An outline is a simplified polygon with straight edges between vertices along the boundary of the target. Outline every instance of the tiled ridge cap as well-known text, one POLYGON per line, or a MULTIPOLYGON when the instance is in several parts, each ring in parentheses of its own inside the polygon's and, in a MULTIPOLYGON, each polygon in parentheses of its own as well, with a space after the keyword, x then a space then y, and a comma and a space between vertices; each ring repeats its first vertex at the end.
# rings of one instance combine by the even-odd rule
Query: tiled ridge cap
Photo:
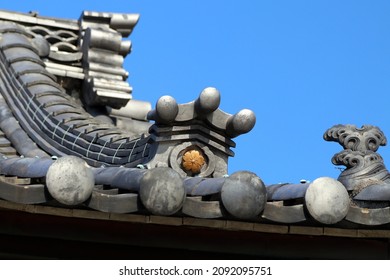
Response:
POLYGON ((79 29, 78 21, 77 20, 49 17, 41 16, 33 12, 29 13, 13 12, 4 10, 0 10, 0 19, 2 19, 20 23, 24 24, 35 25, 39 25, 49 27, 53 27, 57 28, 73 30, 74 31, 78 31, 79 29))

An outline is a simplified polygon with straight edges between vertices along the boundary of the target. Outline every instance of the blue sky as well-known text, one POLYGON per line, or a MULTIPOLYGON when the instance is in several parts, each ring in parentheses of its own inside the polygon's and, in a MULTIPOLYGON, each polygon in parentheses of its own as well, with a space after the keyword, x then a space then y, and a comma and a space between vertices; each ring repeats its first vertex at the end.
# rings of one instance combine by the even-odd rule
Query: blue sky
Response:
MULTIPOLYGON (((196 98, 203 88, 214 85, 222 94, 221 109, 230 113, 235 113, 244 108, 252 109, 257 115, 257 124, 250 133, 236 138, 236 156, 229 161, 229 173, 241 170, 252 170, 267 184, 286 182, 296 183, 301 179, 313 180, 322 176, 337 178, 340 171, 330 162, 332 155, 342 149, 338 144, 326 142, 321 138, 325 130, 336 124, 377 125, 390 137, 390 43, 390 1, 295 1, 211 0, 118 1, 64 1, 3 1, 2 9, 24 12, 37 11, 42 15, 77 19, 83 10, 131 13, 139 13, 141 18, 130 38, 133 44, 133 53, 126 58, 125 67, 130 73, 129 82, 133 87, 134 99, 146 100, 154 104, 160 96, 168 94, 174 96, 179 103, 188 102, 196 98)), ((390 162, 390 147, 382 147, 379 151, 386 162, 390 162)))

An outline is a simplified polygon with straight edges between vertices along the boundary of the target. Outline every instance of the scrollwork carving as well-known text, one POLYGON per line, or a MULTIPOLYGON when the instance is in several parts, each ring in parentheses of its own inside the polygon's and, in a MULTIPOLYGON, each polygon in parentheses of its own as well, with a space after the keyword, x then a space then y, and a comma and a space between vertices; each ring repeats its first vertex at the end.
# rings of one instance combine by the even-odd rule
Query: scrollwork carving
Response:
POLYGON ((327 141, 332 141, 337 142, 342 145, 344 149, 349 149, 353 151, 359 151, 363 152, 370 151, 376 152, 380 146, 384 146, 387 144, 387 140, 384 134, 378 127, 370 125, 365 125, 359 128, 353 125, 336 125, 324 132, 324 139, 327 141))
POLYGON ((344 184, 348 190, 352 191, 352 196, 354 196, 364 188, 378 182, 386 182, 390 180, 390 174, 386 168, 382 156, 376 152, 380 146, 386 145, 387 140, 384 134, 378 127, 370 125, 365 125, 358 129, 353 125, 336 125, 329 129, 324 134, 324 140, 337 142, 345 149, 332 157, 332 163, 336 165, 343 165, 347 168, 340 174, 338 180, 344 184))
POLYGON ((386 181, 390 179, 389 173, 385 167, 382 157, 377 153, 370 151, 368 151, 365 153, 359 151, 345 150, 341 152, 336 154, 332 159, 333 164, 338 165, 343 165, 347 167, 340 175, 338 179, 341 182, 346 186, 348 190, 354 190, 355 194, 357 188, 362 189, 362 185, 367 186, 371 185, 370 181, 371 182, 382 182, 386 181))
POLYGON ((371 165, 375 163, 383 163, 383 158, 377 153, 371 151, 367 151, 367 153, 365 153, 358 151, 353 151, 349 149, 348 149, 334 155, 332 159, 332 163, 336 165, 343 165, 347 167, 347 169, 356 168, 354 169, 361 168, 371 165))

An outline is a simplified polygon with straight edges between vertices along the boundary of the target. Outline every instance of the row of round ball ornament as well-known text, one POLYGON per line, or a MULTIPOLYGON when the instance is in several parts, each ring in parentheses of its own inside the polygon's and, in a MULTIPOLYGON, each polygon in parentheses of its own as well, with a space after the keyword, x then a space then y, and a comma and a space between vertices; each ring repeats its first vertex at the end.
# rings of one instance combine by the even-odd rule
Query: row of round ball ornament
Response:
MULTIPOLYGON (((81 158, 74 156, 65 156, 59 158, 50 166, 46 175, 46 185, 51 196, 57 201, 62 204, 70 206, 74 206, 82 204, 91 197, 95 184, 95 178, 91 167, 81 158)), ((166 167, 161 167, 147 170, 143 175, 137 186, 138 192, 141 200, 146 209, 152 213, 158 215, 172 215, 181 209, 183 205, 185 197, 185 191, 182 178, 177 172, 170 168, 166 167)))
MULTIPOLYGON (((83 159, 73 156, 66 156, 58 159, 51 165, 47 173, 46 182, 49 192, 58 202, 67 205, 77 205, 83 203, 91 196, 95 183, 93 172, 83 159)), ((256 174, 246 171, 240 171, 234 173, 226 178, 221 189, 221 201, 226 210, 236 218, 245 219, 253 219, 260 215, 264 209, 267 199, 266 187, 262 181, 256 174)), ((165 167, 152 169, 145 174, 141 181, 139 194, 142 202, 151 213, 159 215, 172 215, 181 209, 186 195, 181 176, 173 170, 165 167), (170 207, 166 206, 167 199, 174 202, 170 207)), ((347 215, 350 203, 349 195, 344 186, 337 180, 327 177, 322 177, 313 181, 306 190, 305 199, 305 205, 310 215, 316 220, 324 224, 334 224, 342 220, 347 215)), ((184 154, 183 167, 189 169, 193 172, 198 173, 204 163, 204 157, 197 151, 190 151, 184 154)))

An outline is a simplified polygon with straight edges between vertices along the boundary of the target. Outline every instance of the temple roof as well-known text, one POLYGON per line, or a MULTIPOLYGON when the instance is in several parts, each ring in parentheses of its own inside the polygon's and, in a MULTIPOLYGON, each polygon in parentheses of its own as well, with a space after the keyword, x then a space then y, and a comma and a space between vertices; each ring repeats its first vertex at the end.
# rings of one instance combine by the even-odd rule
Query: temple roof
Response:
POLYGON ((357 127, 350 125, 337 125, 324 132, 324 140, 338 142, 344 149, 333 157, 333 164, 346 166, 339 178, 322 177, 310 182, 304 181, 298 184, 275 184, 266 186, 258 176, 250 171, 251 163, 247 165, 248 170, 227 174, 228 158, 234 156, 235 143, 232 139, 250 131, 255 124, 256 118, 252 111, 244 109, 233 115, 220 109, 220 92, 214 88, 205 88, 194 101, 179 105, 172 96, 161 96, 153 110, 148 102, 133 99, 131 87, 127 81, 128 73, 123 67, 123 60, 131 50, 131 42, 122 38, 129 36, 137 23, 139 15, 89 12, 83 12, 79 20, 66 20, 12 12, 0 11, 0 157, 0 209, 45 215, 135 223, 163 224, 172 226, 216 228, 223 231, 234 230, 278 234, 336 236, 348 238, 390 238, 390 176, 377 149, 386 144, 386 138, 381 130, 374 126, 357 127))

